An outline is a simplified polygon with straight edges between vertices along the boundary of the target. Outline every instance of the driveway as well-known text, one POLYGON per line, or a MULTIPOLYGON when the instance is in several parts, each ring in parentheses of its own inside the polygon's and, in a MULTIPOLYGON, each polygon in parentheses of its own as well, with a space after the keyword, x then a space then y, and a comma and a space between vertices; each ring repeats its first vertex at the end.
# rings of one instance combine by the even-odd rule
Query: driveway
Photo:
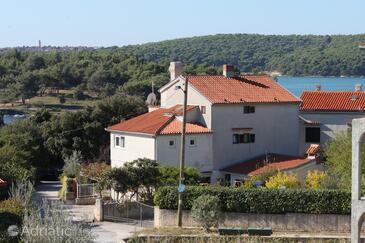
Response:
MULTIPOLYGON (((121 240, 133 236, 135 232, 140 231, 142 228, 135 224, 124 223, 104 222, 95 222, 93 224, 92 231, 95 236, 95 242, 100 243, 117 243, 124 242, 121 240)), ((33 199, 35 202, 39 202, 45 199, 48 200, 59 200, 58 195, 58 191, 60 190, 61 186, 60 182, 56 181, 43 181, 37 185, 35 193, 33 195, 33 199)), ((72 215, 73 219, 78 221, 81 220, 89 222, 92 222, 94 218, 94 205, 65 205, 66 209, 72 215)))

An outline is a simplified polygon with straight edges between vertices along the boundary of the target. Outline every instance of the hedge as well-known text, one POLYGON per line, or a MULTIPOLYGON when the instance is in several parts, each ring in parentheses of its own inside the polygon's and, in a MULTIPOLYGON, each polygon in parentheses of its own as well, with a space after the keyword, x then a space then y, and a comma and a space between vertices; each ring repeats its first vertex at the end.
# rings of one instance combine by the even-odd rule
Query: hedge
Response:
MULTIPOLYGON (((214 186, 188 186, 183 195, 183 209, 191 210, 192 202, 201 195, 215 195, 220 199, 222 211, 229 212, 252 213, 262 213, 273 214, 294 213, 327 214, 350 214, 351 204, 351 192, 339 190, 321 190, 299 189, 271 189, 263 188, 247 189, 242 187, 238 188, 214 186)), ((177 209, 178 193, 177 187, 162 187, 155 193, 154 200, 155 204, 162 209, 177 209)))

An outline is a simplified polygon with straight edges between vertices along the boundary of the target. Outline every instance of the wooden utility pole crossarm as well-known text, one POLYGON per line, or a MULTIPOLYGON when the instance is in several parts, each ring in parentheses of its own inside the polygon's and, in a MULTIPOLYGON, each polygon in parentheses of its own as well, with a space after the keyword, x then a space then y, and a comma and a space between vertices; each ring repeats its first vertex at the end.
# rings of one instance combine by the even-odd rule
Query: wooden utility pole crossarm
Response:
POLYGON ((180 168, 179 181, 178 208, 178 227, 182 227, 182 220, 183 200, 183 193, 185 189, 184 166, 185 168, 185 146, 186 126, 186 114, 187 106, 188 86, 188 79, 186 76, 184 87, 182 87, 182 89, 184 93, 183 114, 182 130, 181 135, 180 159, 180 168))

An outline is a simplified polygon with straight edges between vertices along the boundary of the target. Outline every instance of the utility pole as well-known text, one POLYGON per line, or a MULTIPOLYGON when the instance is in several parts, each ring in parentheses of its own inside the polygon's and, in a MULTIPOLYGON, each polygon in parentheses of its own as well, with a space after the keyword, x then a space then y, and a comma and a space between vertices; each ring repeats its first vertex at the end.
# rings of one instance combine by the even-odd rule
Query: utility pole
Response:
POLYGON ((182 220, 183 200, 183 193, 185 189, 184 166, 185 168, 185 145, 186 125, 186 115, 187 105, 188 85, 188 77, 185 78, 185 83, 184 88, 180 87, 182 90, 184 94, 183 113, 183 119, 181 137, 180 158, 180 169, 179 178, 178 199, 178 220, 177 218, 178 227, 182 227, 182 220))

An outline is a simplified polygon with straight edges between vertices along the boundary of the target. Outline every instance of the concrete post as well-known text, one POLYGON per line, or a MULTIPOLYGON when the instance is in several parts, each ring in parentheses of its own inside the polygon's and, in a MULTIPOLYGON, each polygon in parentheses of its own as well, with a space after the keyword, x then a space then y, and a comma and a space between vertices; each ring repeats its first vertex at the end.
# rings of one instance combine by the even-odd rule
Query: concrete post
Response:
POLYGON ((94 216, 95 220, 99 222, 103 221, 104 212, 103 211, 103 200, 99 198, 97 198, 95 204, 94 212, 94 216))
POLYGON ((365 201, 361 197, 361 150, 363 139, 365 132, 365 117, 360 119, 354 119, 352 122, 352 193, 351 216, 351 243, 360 243, 360 235, 361 229, 363 222, 363 218, 365 211, 365 201))

